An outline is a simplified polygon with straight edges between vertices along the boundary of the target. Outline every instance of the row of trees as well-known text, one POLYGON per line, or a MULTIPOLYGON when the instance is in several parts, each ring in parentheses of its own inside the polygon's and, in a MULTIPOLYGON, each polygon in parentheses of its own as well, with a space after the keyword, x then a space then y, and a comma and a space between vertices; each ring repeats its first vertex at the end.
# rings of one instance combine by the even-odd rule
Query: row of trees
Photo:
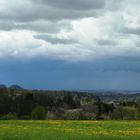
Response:
POLYGON ((9 88, 5 86, 0 86, 0 119, 8 119, 6 120, 13 119, 64 119, 77 120, 81 120, 110 119, 140 119, 140 98, 133 102, 128 101, 120 102, 107 102, 101 101, 99 97, 93 94, 77 92, 59 91, 54 91, 32 90, 25 90, 21 88, 18 86, 13 86, 9 88))

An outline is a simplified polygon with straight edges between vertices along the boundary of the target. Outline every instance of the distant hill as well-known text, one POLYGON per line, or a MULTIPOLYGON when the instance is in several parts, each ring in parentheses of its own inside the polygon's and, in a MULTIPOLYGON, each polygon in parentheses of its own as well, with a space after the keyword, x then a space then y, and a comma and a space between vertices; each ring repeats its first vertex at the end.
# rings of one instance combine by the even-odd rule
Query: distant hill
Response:
POLYGON ((16 85, 12 85, 8 88, 15 90, 24 90, 24 88, 20 87, 22 86, 16 85))
POLYGON ((0 87, 0 89, 7 88, 7 86, 3 84, 1 84, 0 87))

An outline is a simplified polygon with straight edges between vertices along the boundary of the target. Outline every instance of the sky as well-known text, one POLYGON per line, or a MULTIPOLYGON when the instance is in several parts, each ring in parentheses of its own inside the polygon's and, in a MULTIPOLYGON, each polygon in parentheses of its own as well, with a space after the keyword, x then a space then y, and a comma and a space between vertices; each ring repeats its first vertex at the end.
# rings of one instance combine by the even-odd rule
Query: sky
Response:
POLYGON ((140 9, 140 0, 63 0, 0 0, 0 84, 7 84, 5 85, 18 84, 25 88, 34 89, 75 89, 84 90, 103 89, 126 90, 140 90, 140 9))

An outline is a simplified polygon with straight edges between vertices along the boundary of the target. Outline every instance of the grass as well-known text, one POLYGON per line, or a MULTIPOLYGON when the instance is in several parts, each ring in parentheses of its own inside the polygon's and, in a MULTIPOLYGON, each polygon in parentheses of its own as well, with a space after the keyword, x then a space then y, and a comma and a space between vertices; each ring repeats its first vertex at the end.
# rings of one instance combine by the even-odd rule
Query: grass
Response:
POLYGON ((0 121, 0 140, 140 140, 140 121, 0 121))

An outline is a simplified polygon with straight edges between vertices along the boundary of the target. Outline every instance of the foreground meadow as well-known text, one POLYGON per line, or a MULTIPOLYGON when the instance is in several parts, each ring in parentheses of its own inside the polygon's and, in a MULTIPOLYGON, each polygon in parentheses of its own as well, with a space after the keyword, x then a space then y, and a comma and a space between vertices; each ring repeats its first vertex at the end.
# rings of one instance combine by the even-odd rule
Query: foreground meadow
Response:
POLYGON ((0 121, 0 140, 122 140, 140 140, 140 121, 0 121))

